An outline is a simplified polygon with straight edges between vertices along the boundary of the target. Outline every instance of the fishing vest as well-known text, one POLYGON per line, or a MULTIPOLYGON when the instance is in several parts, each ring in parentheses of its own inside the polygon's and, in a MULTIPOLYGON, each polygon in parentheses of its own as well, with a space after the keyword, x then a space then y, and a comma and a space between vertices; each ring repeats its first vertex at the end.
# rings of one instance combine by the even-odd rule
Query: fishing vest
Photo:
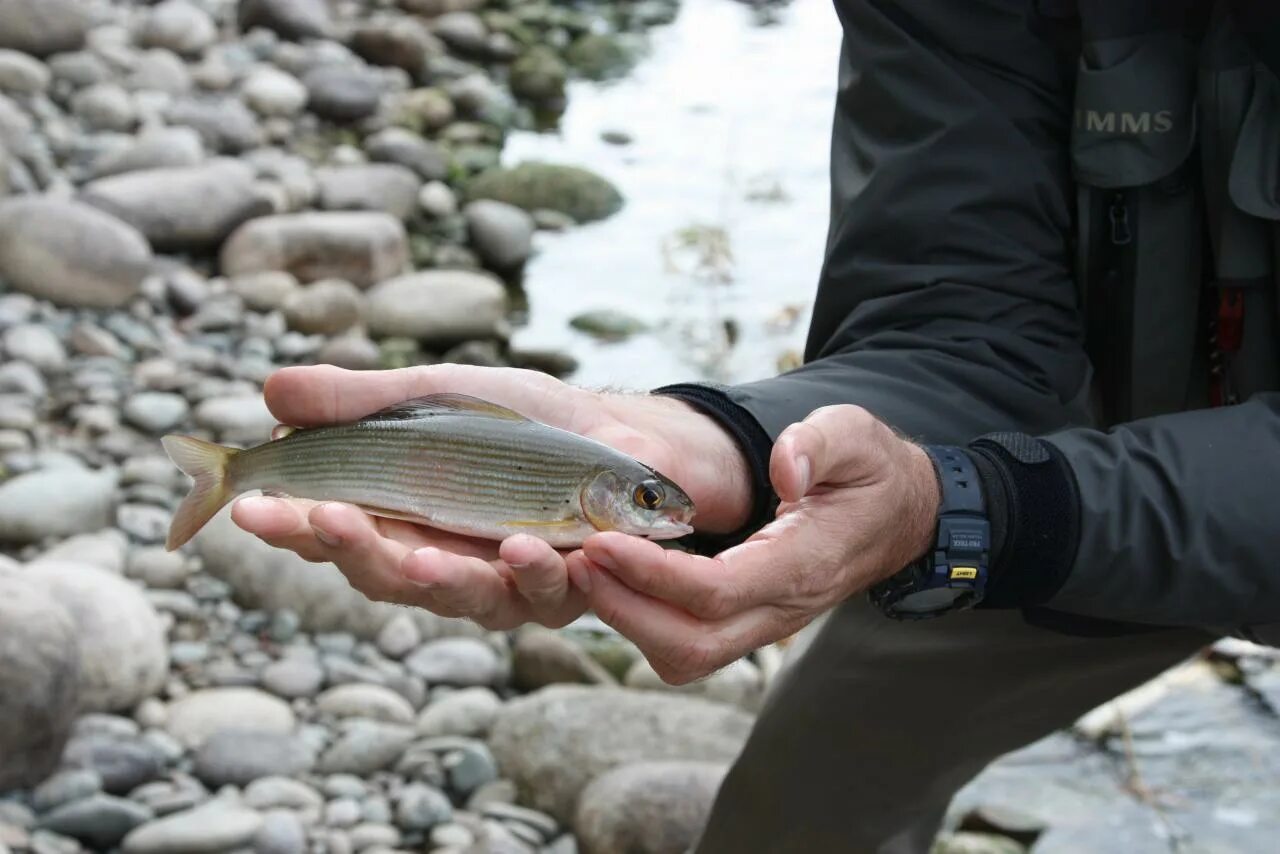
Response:
POLYGON ((1232 404, 1258 391, 1280 390, 1280 2, 1268 0, 1160 0, 1159 19, 1144 29, 1134 10, 1143 0, 1039 0, 1041 13, 1072 20, 1078 35, 1070 158, 1077 195, 1075 274, 1084 320, 1085 345, 1093 367, 1093 407, 1101 427, 1181 410, 1232 404))

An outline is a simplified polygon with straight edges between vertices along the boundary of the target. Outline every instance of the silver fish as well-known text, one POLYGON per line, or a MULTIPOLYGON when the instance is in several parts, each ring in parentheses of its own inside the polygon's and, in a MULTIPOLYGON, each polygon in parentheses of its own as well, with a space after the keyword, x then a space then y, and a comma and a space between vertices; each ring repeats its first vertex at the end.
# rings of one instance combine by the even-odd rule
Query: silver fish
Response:
POLYGON ((695 507, 685 491, 661 473, 598 441, 537 422, 504 407, 466 395, 437 394, 400 403, 352 423, 296 430, 250 449, 239 450, 184 436, 164 436, 162 442, 172 461, 195 482, 175 514, 166 543, 170 551, 184 544, 233 498, 248 491, 354 504, 375 515, 404 520, 455 533, 496 541, 520 532, 536 536, 559 548, 576 547, 592 533, 611 530, 654 539, 670 539, 690 533, 695 507))

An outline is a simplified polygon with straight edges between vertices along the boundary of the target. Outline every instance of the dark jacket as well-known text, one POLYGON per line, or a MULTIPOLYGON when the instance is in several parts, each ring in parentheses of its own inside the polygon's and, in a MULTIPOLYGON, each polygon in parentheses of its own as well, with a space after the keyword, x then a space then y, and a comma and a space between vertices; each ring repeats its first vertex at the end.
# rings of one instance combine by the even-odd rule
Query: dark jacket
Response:
MULTIPOLYGON (((1019 607, 1034 619, 1203 627, 1213 631, 1280 640, 1280 349, 1276 239, 1266 245, 1263 274, 1236 277, 1219 263, 1220 237, 1241 234, 1233 191, 1198 179, 1205 154, 1205 85, 1280 113, 1280 84, 1264 62, 1228 62, 1235 77, 1209 75, 1199 39, 1231 27, 1234 11, 1189 3, 1187 17, 1096 32, 1075 16, 1090 5, 1124 6, 1126 1, 983 0, 962 4, 924 0, 838 0, 845 33, 831 152, 831 213, 828 242, 803 367, 780 376, 726 388, 691 384, 665 389, 713 411, 742 441, 756 473, 759 513, 740 538, 769 519, 766 448, 785 427, 828 403, 858 403, 915 440, 971 446, 984 460, 984 491, 995 493, 999 547, 993 559, 991 607, 1019 607), (1123 74, 1092 78, 1145 52, 1124 40, 1154 30, 1158 41, 1194 57, 1189 71, 1168 70, 1169 98, 1146 111, 1124 101, 1123 74), (1219 285, 1247 283, 1242 344, 1230 367, 1239 402, 1211 407, 1211 376, 1217 363, 1209 332, 1220 316, 1219 285), (1145 270, 1137 288, 1112 293, 1081 240, 1098 229, 1090 217, 1100 211, 1132 238, 1105 263, 1145 270), (1017 442, 978 440, 993 431, 1033 436, 1045 464, 1020 463, 1017 442), (1084 97, 1115 98, 1113 123, 1089 116, 1084 97), (1119 161, 1097 155, 1110 123, 1119 161), (1189 216, 1201 229, 1193 236, 1177 232, 1189 216), (1099 163, 1117 163, 1117 175, 1094 174, 1099 163), (1173 131, 1157 139, 1156 123, 1173 131)), ((1262 188, 1247 225, 1274 239, 1280 232, 1279 182, 1262 188)), ((1261 149, 1271 156, 1255 190, 1280 173, 1280 123, 1264 124, 1261 149)), ((1167 9, 1175 0, 1147 0, 1133 6, 1167 9)))

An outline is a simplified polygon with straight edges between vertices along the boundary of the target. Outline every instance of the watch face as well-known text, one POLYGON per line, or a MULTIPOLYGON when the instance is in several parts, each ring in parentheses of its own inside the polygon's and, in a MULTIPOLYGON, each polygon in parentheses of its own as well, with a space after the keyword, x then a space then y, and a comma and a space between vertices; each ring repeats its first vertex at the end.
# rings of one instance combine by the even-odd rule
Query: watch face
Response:
POLYGON ((961 588, 948 588, 943 587, 923 590, 907 594, 893 606, 896 611, 909 614, 926 614, 950 609, 961 599, 969 595, 971 591, 961 588))

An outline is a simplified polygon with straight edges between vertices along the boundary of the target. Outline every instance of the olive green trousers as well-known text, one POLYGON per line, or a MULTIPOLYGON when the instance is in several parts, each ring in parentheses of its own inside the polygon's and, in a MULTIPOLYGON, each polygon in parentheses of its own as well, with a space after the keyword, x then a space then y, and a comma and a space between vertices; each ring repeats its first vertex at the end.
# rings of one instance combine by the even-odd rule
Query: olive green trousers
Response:
POLYGON ((1080 716, 1180 662, 1216 638, 1191 630, 1164 630, 1121 637, 1081 638, 1027 625, 1019 612, 966 612, 928 621, 899 623, 881 616, 859 597, 830 614, 775 683, 746 746, 723 783, 696 854, 865 852, 869 854, 923 854, 928 851, 953 794, 995 759, 1075 722, 1080 716))

